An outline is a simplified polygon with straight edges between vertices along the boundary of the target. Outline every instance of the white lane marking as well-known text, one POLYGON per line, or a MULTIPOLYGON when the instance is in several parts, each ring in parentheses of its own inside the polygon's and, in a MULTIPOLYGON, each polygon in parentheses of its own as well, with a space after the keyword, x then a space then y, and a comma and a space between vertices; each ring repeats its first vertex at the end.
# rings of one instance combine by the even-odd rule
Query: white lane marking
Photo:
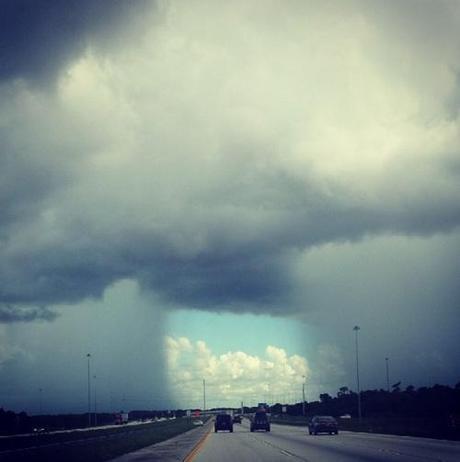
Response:
POLYGON ((278 451, 282 454, 289 457, 294 458, 303 462, 311 462, 311 460, 304 457, 300 456, 272 443, 267 441, 267 440, 251 436, 252 439, 258 442, 277 450, 278 451))

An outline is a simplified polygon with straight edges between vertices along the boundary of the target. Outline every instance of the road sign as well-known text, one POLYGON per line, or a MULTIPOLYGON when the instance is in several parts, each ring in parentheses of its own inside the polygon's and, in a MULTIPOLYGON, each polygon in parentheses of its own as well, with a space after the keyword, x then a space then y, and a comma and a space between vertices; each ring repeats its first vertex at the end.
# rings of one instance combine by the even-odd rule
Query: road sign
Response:
POLYGON ((287 406, 282 406, 282 413, 286 413, 287 411, 287 406))
POLYGON ((190 417, 191 415, 191 410, 187 410, 186 413, 187 417, 190 417))

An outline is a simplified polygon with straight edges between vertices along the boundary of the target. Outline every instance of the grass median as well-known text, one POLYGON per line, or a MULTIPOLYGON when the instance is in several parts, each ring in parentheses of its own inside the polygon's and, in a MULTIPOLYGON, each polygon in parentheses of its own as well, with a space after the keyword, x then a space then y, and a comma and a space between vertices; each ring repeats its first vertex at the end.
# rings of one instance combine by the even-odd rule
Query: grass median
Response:
POLYGON ((101 462, 109 460, 118 456, 171 438, 196 427, 186 418, 167 421, 91 431, 73 431, 68 433, 46 434, 21 438, 9 438, 1 442, 0 451, 0 462, 51 462, 55 461, 78 462, 101 462))

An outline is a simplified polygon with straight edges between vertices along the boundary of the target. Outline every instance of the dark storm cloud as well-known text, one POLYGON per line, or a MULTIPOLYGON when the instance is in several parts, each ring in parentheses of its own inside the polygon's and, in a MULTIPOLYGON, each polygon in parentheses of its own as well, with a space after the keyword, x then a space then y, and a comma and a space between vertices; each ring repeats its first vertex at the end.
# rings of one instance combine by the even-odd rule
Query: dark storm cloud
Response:
POLYGON ((107 44, 112 40, 116 40, 114 29, 118 31, 120 24, 129 22, 134 16, 143 12, 147 4, 153 3, 145 0, 132 1, 110 0, 2 0, 0 4, 0 79, 23 78, 44 83, 54 80, 56 74, 91 43, 98 42, 107 44))
POLYGON ((41 321, 52 321, 56 319, 57 313, 53 312, 53 311, 46 307, 21 307, 9 305, 0 305, 0 323, 22 322, 41 321))
MULTIPOLYGON (((253 218, 268 213, 270 220, 261 224, 246 222, 237 212, 218 225, 203 225, 190 233, 206 233, 206 248, 186 256, 171 244, 168 233, 151 233, 123 227, 114 235, 108 232, 97 232, 91 222, 73 221, 61 237, 34 248, 25 243, 9 258, 2 259, 0 270, 2 283, 0 298, 5 304, 40 304, 75 303, 83 299, 100 297, 107 286, 122 278, 135 278, 146 288, 161 296, 169 304, 213 310, 268 312, 281 315, 296 311, 300 308, 289 303, 293 287, 290 264, 304 249, 331 242, 357 241, 365 236, 387 233, 425 235, 448 231, 459 225, 460 212, 456 202, 437 207, 426 204, 417 209, 401 207, 379 210, 345 204, 317 196, 314 204, 299 204, 289 211, 282 208, 261 212, 254 203, 253 218)), ((16 318, 10 306, 6 316, 1 316, 0 321, 33 320, 35 316, 24 316, 21 308, 16 318)), ((301 201, 299 194, 287 195, 285 186, 276 193, 293 203, 301 201)), ((218 219, 210 209, 207 220, 218 219)), ((305 193, 304 203, 312 199, 305 193)), ((189 231, 184 231, 185 240, 189 231)))
POLYGON ((342 12, 342 3, 329 11, 295 3, 302 13, 279 17, 277 1, 270 3, 265 15, 240 14, 248 5, 222 11, 212 2, 198 2, 191 7, 174 3, 164 24, 125 35, 129 46, 115 39, 129 18, 144 10, 145 2, 19 2, 6 2, 0 31, 3 50, 0 134, 3 143, 0 155, 0 302, 14 306, 48 306, 100 297, 108 286, 123 278, 134 278, 169 304, 215 310, 291 313, 302 308, 289 302, 296 283, 291 268, 304 251, 328 243, 357 242, 365 237, 395 234, 425 236, 453 231, 460 223, 457 121, 449 104, 457 93, 455 39, 446 51, 442 46, 455 29, 453 18, 436 43, 436 34, 430 34, 431 57, 438 47, 444 54, 439 65, 426 67, 430 60, 417 38, 432 13, 431 7, 411 21, 404 7, 400 18, 393 9, 382 16, 376 6, 342 12), (53 91, 31 90, 26 84, 10 81, 14 76, 53 82, 63 68, 69 71, 53 91), (108 58, 103 51, 114 39, 121 48, 108 58), (409 55, 414 66, 395 66, 409 55), (325 27, 328 31, 324 44, 319 38, 325 27), (282 34, 271 36, 275 26, 282 34))
POLYGON ((37 145, 34 146, 34 141, 27 141, 27 139, 16 138, 19 121, 15 120, 11 123, 0 127, 0 138, 2 142, 0 156, 0 208, 2 212, 0 216, 0 236, 6 236, 15 225, 22 224, 34 218, 39 212, 46 197, 65 183, 69 178, 67 169, 59 167, 59 163, 50 158, 47 152, 37 145), (37 155, 31 158, 29 152, 34 149, 38 150, 37 155))
POLYGON ((283 265, 281 257, 268 252, 268 254, 227 255, 227 257, 203 256, 191 261, 155 262, 152 266, 154 270, 140 271, 140 279, 144 285, 160 295, 166 300, 174 304, 214 311, 218 307, 236 312, 244 312, 248 309, 247 304, 251 304, 253 312, 259 310, 264 311, 270 306, 272 311, 286 312, 290 310, 282 307, 285 294, 289 293, 291 287, 288 268, 283 265))
MULTIPOLYGON (((217 221, 212 224, 199 224, 197 229, 183 231, 184 241, 195 234, 206 233, 204 250, 184 254, 172 244, 168 232, 146 232, 129 226, 120 228, 115 234, 97 231, 92 222, 72 221, 60 237, 35 248, 26 245, 10 259, 5 258, 0 266, 0 273, 3 283, 0 295, 1 301, 13 304, 39 304, 75 303, 86 298, 99 298, 106 287, 123 278, 137 278, 143 287, 161 296, 168 304, 212 310, 267 312, 280 315, 295 312, 300 308, 290 303, 290 296, 294 288, 290 265, 305 249, 331 242, 357 241, 366 236, 386 233, 428 235, 435 232, 448 231, 458 224, 458 213, 453 213, 454 207, 437 209, 433 207, 416 209, 377 210, 349 204, 341 204, 303 187, 303 200, 297 182, 283 176, 283 180, 272 193, 295 206, 289 211, 282 205, 261 211, 255 203, 250 210, 252 220, 244 221, 237 211, 218 220, 219 211, 210 209, 206 217, 207 222, 217 221)), ((234 195, 251 195, 251 190, 239 191, 234 195)), ((263 189, 264 184, 252 184, 255 189, 263 189)), ((271 176, 271 189, 276 184, 271 176)))

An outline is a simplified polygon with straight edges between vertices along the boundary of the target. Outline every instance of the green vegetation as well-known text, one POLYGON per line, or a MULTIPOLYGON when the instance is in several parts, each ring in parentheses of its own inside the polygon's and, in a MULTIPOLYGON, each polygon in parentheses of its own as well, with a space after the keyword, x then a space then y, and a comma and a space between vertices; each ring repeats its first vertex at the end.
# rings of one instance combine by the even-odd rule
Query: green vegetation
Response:
MULTIPOLYGON (((460 439, 457 429, 448 424, 450 423, 443 418, 434 419, 410 417, 392 416, 388 416, 363 417, 360 424, 357 418, 349 419, 342 419, 338 418, 339 430, 385 434, 435 438, 456 440, 460 439)), ((278 416, 271 419, 272 423, 284 425, 303 426, 307 427, 308 419, 300 416, 278 416)))
POLYGON ((388 415, 386 416, 364 417, 360 424, 357 419, 348 419, 340 420, 339 425, 339 429, 362 432, 389 434, 446 439, 459 440, 460 436, 458 429, 451 425, 449 420, 441 417, 433 418, 393 416, 388 415))
MULTIPOLYGON (((362 414, 363 418, 360 423, 357 414, 357 394, 345 387, 341 388, 335 398, 325 393, 321 394, 319 401, 306 403, 305 407, 306 415, 310 417, 317 415, 331 415, 337 418, 341 429, 346 430, 447 439, 460 440, 460 382, 454 387, 438 385, 416 389, 412 386, 408 386, 405 390, 401 390, 399 383, 394 385, 392 391, 380 390, 369 390, 361 392, 362 414), (344 415, 350 415, 350 419, 339 419, 344 415)), ((276 423, 294 425, 307 425, 307 418, 302 416, 303 410, 302 402, 287 406, 287 413, 282 415, 282 404, 273 405, 271 409, 273 416, 272 421, 276 423)))
POLYGON ((308 420, 306 417, 298 416, 290 416, 286 415, 286 416, 281 415, 281 416, 272 417, 271 420, 272 423, 284 425, 305 426, 307 426, 308 420))
POLYGON ((10 438, 0 440, 0 452, 8 449, 30 448, 17 452, 8 454, 0 453, 0 462, 50 462, 55 461, 78 462, 103 462, 118 456, 171 438, 179 434, 194 428, 189 419, 184 418, 167 421, 91 431, 74 431, 66 433, 48 434, 10 438))

